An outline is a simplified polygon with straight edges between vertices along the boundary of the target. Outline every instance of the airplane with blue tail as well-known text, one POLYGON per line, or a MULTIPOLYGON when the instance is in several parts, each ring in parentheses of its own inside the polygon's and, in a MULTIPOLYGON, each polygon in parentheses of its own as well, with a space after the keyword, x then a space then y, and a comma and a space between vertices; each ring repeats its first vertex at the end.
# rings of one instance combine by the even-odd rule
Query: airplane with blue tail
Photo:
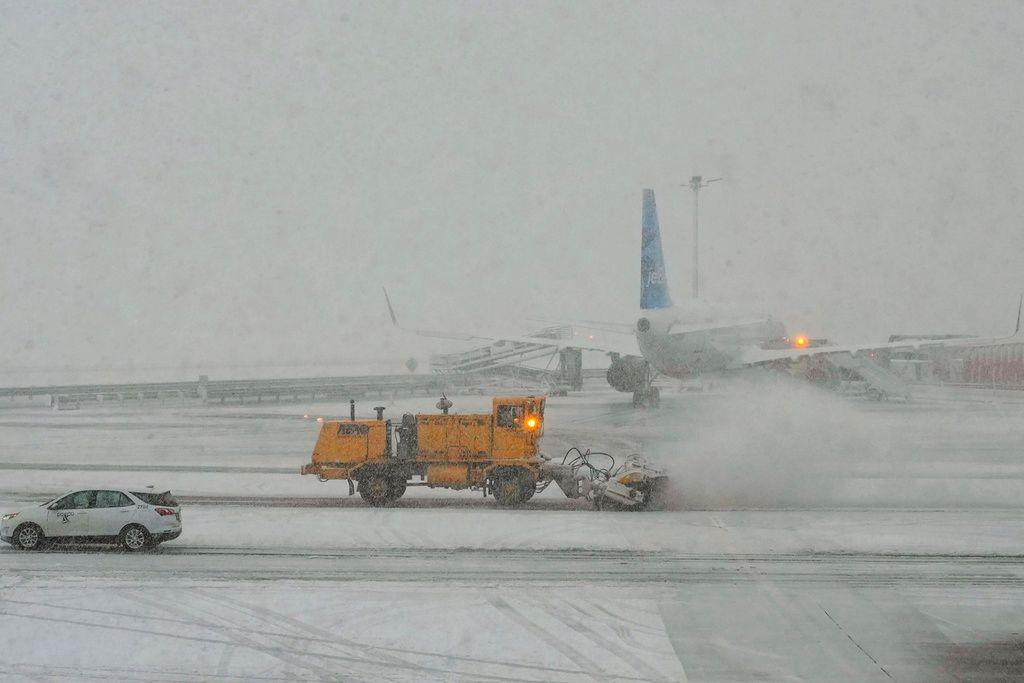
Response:
MULTIPOLYGON (((677 304, 672 301, 665 265, 654 190, 644 189, 642 203, 640 266, 640 313, 635 323, 566 323, 632 335, 614 343, 590 339, 542 339, 538 337, 477 334, 437 331, 413 330, 419 335, 452 339, 535 344, 540 340, 555 349, 568 348, 608 353, 613 359, 607 373, 608 383, 619 391, 632 392, 635 405, 657 403, 659 390, 652 384, 657 375, 685 379, 758 367, 787 367, 803 359, 815 359, 859 374, 867 383, 874 398, 893 396, 910 398, 909 388, 900 377, 873 360, 881 351, 1000 344, 1021 341, 1020 310, 1014 336, 1003 338, 964 338, 937 340, 911 340, 880 344, 834 345, 799 334, 788 337, 783 324, 769 315, 752 315, 733 306, 692 299, 677 304)), ((393 324, 399 325, 389 298, 387 302, 393 324)))

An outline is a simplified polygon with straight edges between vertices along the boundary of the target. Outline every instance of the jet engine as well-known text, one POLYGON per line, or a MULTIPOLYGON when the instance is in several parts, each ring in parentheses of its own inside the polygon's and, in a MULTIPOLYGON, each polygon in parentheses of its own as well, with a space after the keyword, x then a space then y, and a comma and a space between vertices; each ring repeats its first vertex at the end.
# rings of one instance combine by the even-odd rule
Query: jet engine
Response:
POLYGON ((646 360, 633 356, 613 356, 612 362, 607 371, 606 377, 609 385, 618 391, 630 393, 644 389, 649 382, 649 368, 646 360))

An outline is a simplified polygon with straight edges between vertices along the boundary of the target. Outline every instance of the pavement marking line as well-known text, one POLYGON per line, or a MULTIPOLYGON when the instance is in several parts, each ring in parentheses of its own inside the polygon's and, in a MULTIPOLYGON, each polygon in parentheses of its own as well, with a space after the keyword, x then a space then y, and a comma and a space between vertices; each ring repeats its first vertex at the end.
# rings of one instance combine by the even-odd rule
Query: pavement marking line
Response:
MULTIPOLYGON (((788 615, 788 621, 798 626, 811 639, 820 632, 812 620, 806 619, 808 615, 798 609, 794 601, 787 598, 780 589, 776 582, 758 576, 756 580, 757 587, 768 595, 776 610, 783 615, 788 615)), ((827 650, 837 668, 845 669, 841 677, 852 680, 859 679, 862 672, 856 670, 844 651, 846 649, 839 647, 840 643, 819 642, 823 653, 827 650)), ((840 585, 844 585, 846 581, 839 581, 840 585)))
POLYGON ((838 623, 824 607, 819 604, 819 607, 833 624, 866 656, 889 678, 894 680, 891 674, 862 646, 838 623))

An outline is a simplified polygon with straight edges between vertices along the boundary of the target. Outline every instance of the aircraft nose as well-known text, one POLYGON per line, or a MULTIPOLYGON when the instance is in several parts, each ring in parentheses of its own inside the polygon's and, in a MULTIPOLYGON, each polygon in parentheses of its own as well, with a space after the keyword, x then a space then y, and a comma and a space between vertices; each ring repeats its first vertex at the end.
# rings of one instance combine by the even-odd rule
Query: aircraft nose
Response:
POLYGON ((641 333, 645 333, 649 331, 651 326, 649 319, 643 317, 638 320, 636 325, 637 331, 641 333))

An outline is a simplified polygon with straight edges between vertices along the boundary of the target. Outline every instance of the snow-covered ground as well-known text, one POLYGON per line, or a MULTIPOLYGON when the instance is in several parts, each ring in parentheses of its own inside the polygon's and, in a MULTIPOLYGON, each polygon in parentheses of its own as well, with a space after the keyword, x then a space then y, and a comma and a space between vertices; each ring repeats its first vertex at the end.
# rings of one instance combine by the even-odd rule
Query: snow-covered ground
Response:
MULTIPOLYGON (((550 400, 544 448, 554 454, 576 444, 623 454, 637 450, 669 466, 679 492, 669 511, 639 513, 596 512, 550 488, 521 510, 500 510, 478 493, 413 489, 392 509, 367 509, 339 482, 323 483, 298 474, 317 436, 316 416, 346 415, 347 405, 95 406, 68 413, 14 403, 0 409, 0 511, 14 510, 53 492, 101 483, 155 483, 187 497, 183 536, 142 557, 93 548, 27 553, 0 547, 0 675, 11 679, 204 680, 901 680, 1016 679, 1024 672, 1024 400, 957 401, 953 395, 882 404, 822 394, 800 385, 723 386, 704 393, 669 393, 658 410, 633 411, 623 395, 601 389, 550 400)), ((388 414, 431 409, 432 401, 411 398, 388 406, 388 414)), ((457 411, 487 410, 487 398, 455 397, 457 411)))
MULTIPOLYGON (((557 457, 573 444, 617 455, 640 451, 671 469, 680 494, 676 506, 688 509, 883 507, 943 509, 1020 507, 1024 494, 1024 397, 954 401, 960 394, 878 404, 855 398, 841 398, 802 385, 768 383, 762 386, 723 385, 708 393, 667 393, 658 410, 634 411, 625 395, 603 388, 564 398, 550 398, 543 447, 557 457)), ((346 416, 348 404, 203 406, 171 403, 89 406, 78 411, 57 412, 38 405, 0 404, 0 494, 49 494, 77 486, 119 482, 152 483, 185 495, 332 497, 347 495, 346 484, 296 476, 300 466, 308 461, 319 427, 315 418, 346 416)), ((407 411, 433 412, 433 400, 415 398, 381 402, 392 419, 407 411)), ((489 411, 488 397, 455 397, 455 411, 489 411)), ((475 500, 479 494, 409 490, 408 497, 439 496, 449 500, 475 500)), ((360 414, 372 414, 373 400, 359 404, 360 414)))
POLYGON ((11 680, 230 680, 451 681, 918 680, 1019 680, 1024 662, 1020 652, 1024 621, 1024 570, 1019 558, 986 558, 786 555, 750 556, 723 540, 724 555, 680 557, 630 552, 500 551, 283 551, 252 549, 198 551, 172 546, 142 557, 106 551, 0 553, 0 634, 5 650, 0 673, 11 680))

